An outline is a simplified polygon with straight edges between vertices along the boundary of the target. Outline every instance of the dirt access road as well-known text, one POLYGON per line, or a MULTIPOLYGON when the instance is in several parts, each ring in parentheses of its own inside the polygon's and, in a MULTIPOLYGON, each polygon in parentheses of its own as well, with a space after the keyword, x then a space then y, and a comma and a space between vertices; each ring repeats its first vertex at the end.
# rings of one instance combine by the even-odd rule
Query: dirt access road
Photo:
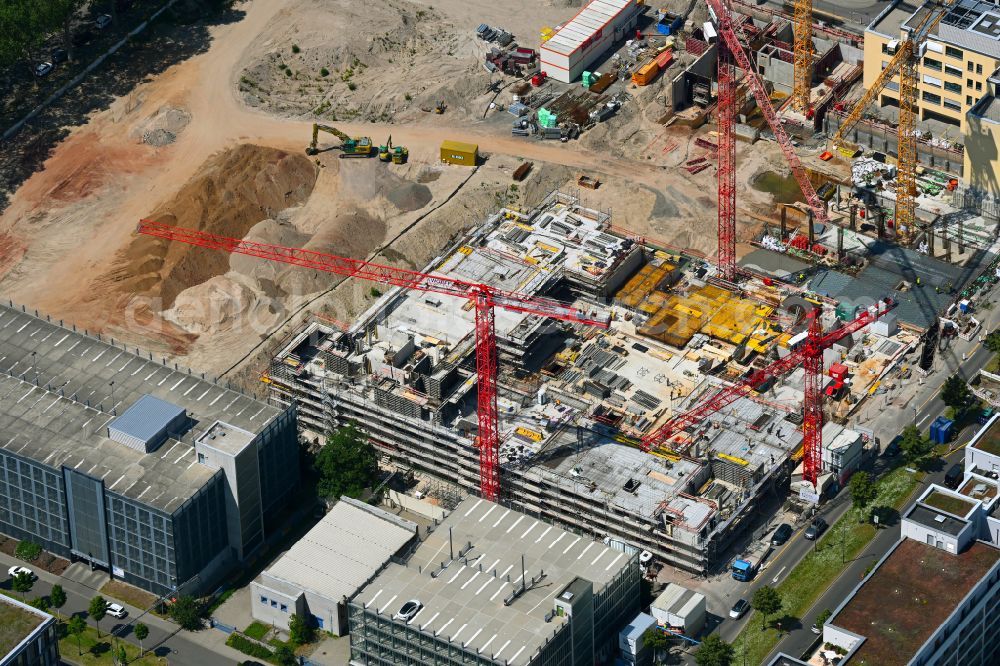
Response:
MULTIPOLYGON (((106 269, 110 257, 130 241, 137 221, 173 196, 211 154, 249 142, 301 153, 310 134, 310 123, 269 117, 245 108, 237 98, 235 82, 249 46, 282 9, 282 3, 254 0, 240 5, 246 16, 236 23, 215 28, 210 50, 168 70, 92 117, 87 125, 76 128, 39 171, 18 190, 0 220, 0 236, 6 249, 0 256, 0 288, 14 300, 73 321, 94 321, 95 296, 90 278, 106 269), (159 149, 135 140, 135 126, 152 112, 167 106, 184 108, 191 121, 173 144, 159 149)), ((338 122, 340 128, 352 134, 380 136, 390 130, 396 143, 409 146, 412 160, 436 164, 439 142, 446 137, 479 143, 481 151, 566 166, 658 188, 662 186, 661 170, 654 166, 617 159, 583 150, 578 145, 550 144, 514 138, 457 117, 431 127, 414 124, 384 126, 338 122)), ((114 306, 99 302, 97 309, 114 306)))

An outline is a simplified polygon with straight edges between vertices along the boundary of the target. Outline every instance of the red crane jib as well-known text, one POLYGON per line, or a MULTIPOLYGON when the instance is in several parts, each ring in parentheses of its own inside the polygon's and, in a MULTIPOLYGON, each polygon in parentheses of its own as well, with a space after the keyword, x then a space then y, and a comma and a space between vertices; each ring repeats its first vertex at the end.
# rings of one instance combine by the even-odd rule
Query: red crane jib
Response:
MULTIPOLYGON (((825 223, 829 221, 825 202, 817 195, 784 127, 773 108, 767 91, 760 77, 739 40, 728 4, 727 0, 707 0, 708 5, 717 18, 719 36, 724 40, 729 52, 736 61, 737 66, 742 70, 745 79, 754 97, 786 159, 807 203, 813 211, 815 222, 825 223)), ((730 103, 734 102, 735 94, 726 95, 731 99, 723 100, 720 93, 720 105, 725 101, 730 103)), ((720 154, 727 148, 720 143, 720 154)), ((720 138, 723 131, 720 126, 720 138)))
POLYGON ((759 387, 770 378, 782 375, 801 365, 805 365, 808 359, 821 359, 823 351, 845 337, 861 329, 881 317, 894 306, 890 301, 883 301, 882 306, 876 306, 876 311, 867 310, 854 320, 842 327, 825 334, 819 333, 818 324, 814 323, 808 339, 797 349, 763 369, 757 370, 740 382, 726 387, 703 398, 687 411, 672 419, 642 440, 641 449, 646 450, 663 447, 671 437, 696 424, 759 387))
POLYGON ((164 239, 318 270, 348 277, 354 277, 398 287, 455 296, 472 300, 475 306, 478 444, 480 460, 480 486, 482 497, 492 501, 498 500, 500 490, 499 467, 499 429, 497 403, 497 356, 495 330, 495 307, 503 309, 605 328, 609 326, 610 316, 584 312, 555 300, 496 289, 488 285, 463 281, 440 275, 433 275, 314 251, 243 240, 165 224, 151 220, 142 220, 137 227, 138 233, 164 239))

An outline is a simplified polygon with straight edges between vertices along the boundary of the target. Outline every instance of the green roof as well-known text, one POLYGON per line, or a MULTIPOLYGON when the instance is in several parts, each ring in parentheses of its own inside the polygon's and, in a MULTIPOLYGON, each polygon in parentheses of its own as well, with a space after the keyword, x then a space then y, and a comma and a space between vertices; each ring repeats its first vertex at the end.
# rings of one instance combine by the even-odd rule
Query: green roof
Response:
POLYGON ((32 632, 42 621, 42 616, 8 603, 4 600, 0 605, 0 658, 4 657, 32 632))

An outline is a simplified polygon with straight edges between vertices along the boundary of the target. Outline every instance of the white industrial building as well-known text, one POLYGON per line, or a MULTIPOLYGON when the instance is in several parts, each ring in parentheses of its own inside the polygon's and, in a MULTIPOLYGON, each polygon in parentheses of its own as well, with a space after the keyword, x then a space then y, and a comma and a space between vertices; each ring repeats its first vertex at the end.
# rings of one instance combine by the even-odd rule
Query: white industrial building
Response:
POLYGON ((561 82, 569 83, 579 78, 582 72, 607 50, 610 46, 624 37, 626 33, 634 28, 642 7, 636 0, 593 0, 540 47, 541 68, 549 77, 561 82))
POLYGON ((395 557, 402 557, 418 544, 418 525, 383 510, 349 498, 342 498, 318 524, 251 584, 251 615, 256 619, 287 631, 291 615, 296 614, 311 619, 317 628, 341 636, 347 633, 346 600, 370 581, 395 557))
POLYGON ((705 596, 674 583, 669 583, 663 591, 651 605, 650 610, 651 614, 659 626, 663 627, 674 633, 678 633, 690 637, 697 636, 704 626, 707 612, 707 604, 705 596))

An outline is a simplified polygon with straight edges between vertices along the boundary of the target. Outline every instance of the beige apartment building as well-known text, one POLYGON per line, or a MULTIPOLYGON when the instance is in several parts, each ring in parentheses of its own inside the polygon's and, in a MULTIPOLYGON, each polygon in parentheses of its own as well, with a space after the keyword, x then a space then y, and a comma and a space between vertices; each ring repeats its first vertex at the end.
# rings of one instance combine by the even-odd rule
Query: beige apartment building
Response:
MULTIPOLYGON (((960 132, 965 149, 963 179, 971 188, 1000 195, 996 174, 1000 164, 1000 110, 996 98, 1000 65, 1000 3, 996 0, 958 0, 946 13, 923 46, 918 70, 919 80, 918 119, 935 120, 955 126, 960 132)), ((885 9, 868 27, 865 34, 863 86, 869 88, 889 62, 898 47, 936 3, 927 2, 914 9, 916 5, 897 1, 885 9)), ((899 84, 897 76, 881 93, 879 103, 883 106, 899 106, 899 84)))

